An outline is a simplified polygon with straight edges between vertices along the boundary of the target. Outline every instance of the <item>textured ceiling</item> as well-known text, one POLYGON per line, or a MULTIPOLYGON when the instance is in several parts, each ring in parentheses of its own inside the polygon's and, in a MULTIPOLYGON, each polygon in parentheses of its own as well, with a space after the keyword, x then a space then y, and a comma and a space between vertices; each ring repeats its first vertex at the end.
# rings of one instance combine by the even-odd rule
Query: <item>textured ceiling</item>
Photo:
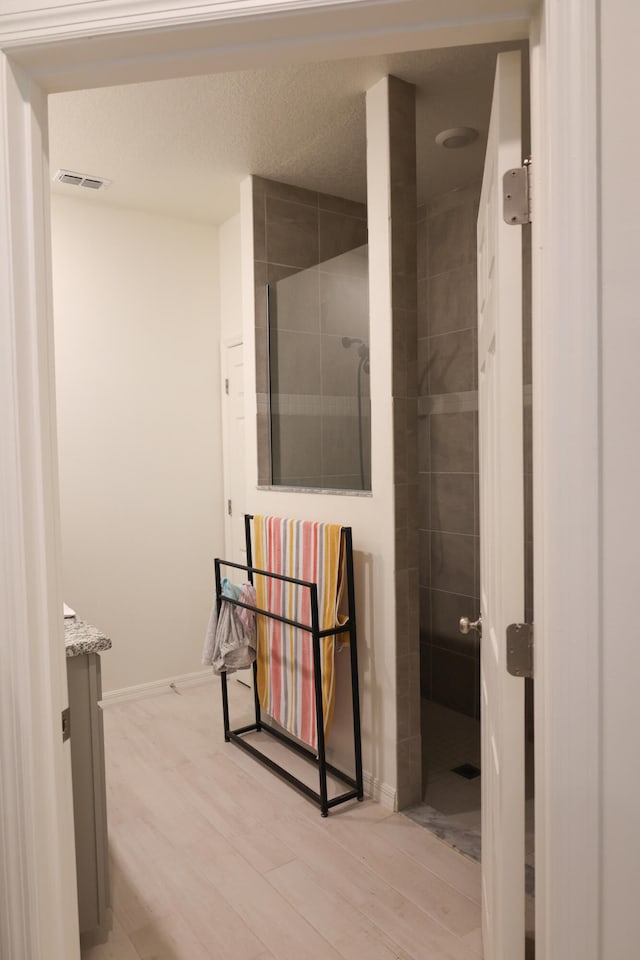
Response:
POLYGON ((60 168, 109 179, 113 185, 99 194, 55 183, 55 192, 215 223, 223 222, 239 209, 239 181, 251 173, 357 200, 366 200, 365 141, 365 91, 383 76, 390 73, 417 86, 418 193, 420 202, 454 187, 465 185, 481 176, 496 55, 499 50, 514 47, 514 43, 464 47, 228 73, 51 95, 50 100, 50 156, 52 176, 60 168), (467 149, 446 151, 434 144, 434 137, 441 129, 463 125, 477 128, 481 136, 467 149))

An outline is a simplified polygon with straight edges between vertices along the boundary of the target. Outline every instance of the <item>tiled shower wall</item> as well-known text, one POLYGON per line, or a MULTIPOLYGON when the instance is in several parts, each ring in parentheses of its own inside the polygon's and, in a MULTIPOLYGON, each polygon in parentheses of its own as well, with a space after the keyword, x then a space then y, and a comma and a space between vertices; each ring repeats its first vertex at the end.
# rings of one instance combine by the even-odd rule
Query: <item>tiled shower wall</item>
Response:
POLYGON ((286 486, 349 490, 370 489, 370 410, 368 365, 359 359, 358 342, 345 349, 343 338, 355 338, 367 345, 369 338, 368 280, 368 249, 365 245, 285 278, 269 288, 272 444, 272 483, 286 486), (362 465, 360 461, 360 434, 362 443, 362 465))
POLYGON ((480 183, 442 195, 418 210, 418 412, 420 580, 420 667, 422 696, 470 716, 479 716, 479 646, 477 634, 460 635, 458 624, 461 615, 474 619, 479 615, 479 582, 476 291, 476 224, 480 183))
POLYGON ((394 480, 396 534, 395 553, 397 720, 398 759, 398 807, 402 808, 421 798, 422 757, 420 728, 419 637, 417 518, 417 368, 415 348, 417 333, 416 279, 417 275, 415 87, 397 78, 389 76, 389 131, 393 352, 394 480))
MULTIPOLYGON (((366 205, 352 201, 253 176, 254 238, 254 263, 256 302, 256 383, 258 410, 258 477, 260 485, 270 485, 271 479, 268 398, 268 340, 266 288, 285 278, 336 257, 367 243, 366 205)), ((305 437, 300 437, 305 444, 310 436, 306 417, 299 417, 305 437)), ((317 442, 321 436, 321 423, 313 423, 317 442)), ((339 358, 347 362, 352 359, 344 349, 339 358)))

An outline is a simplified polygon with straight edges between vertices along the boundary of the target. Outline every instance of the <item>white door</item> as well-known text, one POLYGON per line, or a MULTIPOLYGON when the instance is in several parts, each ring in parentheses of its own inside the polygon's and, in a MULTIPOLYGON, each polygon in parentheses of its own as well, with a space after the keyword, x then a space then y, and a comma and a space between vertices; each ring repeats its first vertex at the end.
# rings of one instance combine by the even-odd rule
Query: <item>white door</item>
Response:
MULTIPOLYGON (((244 392, 244 350, 242 341, 231 341, 223 347, 223 464, 225 527, 225 543, 224 558, 244 565, 247 561, 244 517, 245 511, 245 425, 244 392)), ((247 581, 247 573, 237 570, 223 569, 221 575, 228 576, 235 584, 247 581)), ((236 672, 234 679, 248 686, 252 685, 253 671, 248 669, 236 672)))
MULTIPOLYGON (((238 563, 246 563, 246 549, 244 519, 245 467, 244 443, 245 433, 243 342, 234 341, 225 345, 223 353, 223 460, 225 527, 225 558, 238 563)), ((237 576, 246 579, 240 571, 235 571, 233 579, 237 576)))
POLYGON ((483 183, 477 224, 478 288, 479 434, 481 579, 482 859, 483 945, 486 960, 520 960, 524 955, 524 681, 506 673, 506 625, 524 620, 523 442, 522 427, 522 227, 507 225, 502 218, 502 176, 508 169, 521 166, 521 65, 519 52, 498 55, 483 183))

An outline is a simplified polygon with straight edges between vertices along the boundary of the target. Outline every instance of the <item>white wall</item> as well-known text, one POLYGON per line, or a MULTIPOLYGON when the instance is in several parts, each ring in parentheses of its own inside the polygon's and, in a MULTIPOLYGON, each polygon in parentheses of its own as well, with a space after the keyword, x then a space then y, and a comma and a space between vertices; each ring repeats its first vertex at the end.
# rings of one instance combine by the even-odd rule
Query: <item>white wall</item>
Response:
POLYGON ((220 302, 220 343, 236 337, 243 336, 241 268, 241 220, 239 212, 220 226, 219 231, 219 280, 220 302))
POLYGON ((212 595, 212 560, 223 544, 221 476, 219 355, 218 348, 217 230, 213 227, 55 195, 52 200, 54 312, 64 585, 65 598, 85 620, 95 623, 113 639, 113 649, 102 657, 105 692, 201 670, 201 651, 212 595))
MULTIPOLYGON (((390 806, 394 803, 397 780, 395 605, 394 577, 395 545, 391 345, 392 337, 390 271, 388 118, 385 83, 380 83, 367 93, 368 155, 367 159, 369 239, 372 454, 372 495, 351 496, 258 489, 254 332, 253 225, 252 183, 249 177, 241 186, 242 287, 245 349, 245 392, 247 399, 247 502, 249 512, 341 523, 352 527, 353 535, 361 697, 363 764, 366 779, 365 788, 390 806)), ((328 748, 339 764, 352 765, 349 669, 347 653, 338 654, 337 704, 328 748)))

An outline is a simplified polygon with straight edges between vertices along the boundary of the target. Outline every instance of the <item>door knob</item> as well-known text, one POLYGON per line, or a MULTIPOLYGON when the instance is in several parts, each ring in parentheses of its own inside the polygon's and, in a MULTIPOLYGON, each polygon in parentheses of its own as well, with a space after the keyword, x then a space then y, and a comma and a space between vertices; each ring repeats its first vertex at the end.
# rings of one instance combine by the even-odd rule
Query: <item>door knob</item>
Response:
POLYGON ((468 617, 460 617, 459 628, 461 634, 465 635, 469 634, 472 630, 477 632, 481 637, 482 633, 482 618, 480 617, 474 621, 470 621, 468 617))

